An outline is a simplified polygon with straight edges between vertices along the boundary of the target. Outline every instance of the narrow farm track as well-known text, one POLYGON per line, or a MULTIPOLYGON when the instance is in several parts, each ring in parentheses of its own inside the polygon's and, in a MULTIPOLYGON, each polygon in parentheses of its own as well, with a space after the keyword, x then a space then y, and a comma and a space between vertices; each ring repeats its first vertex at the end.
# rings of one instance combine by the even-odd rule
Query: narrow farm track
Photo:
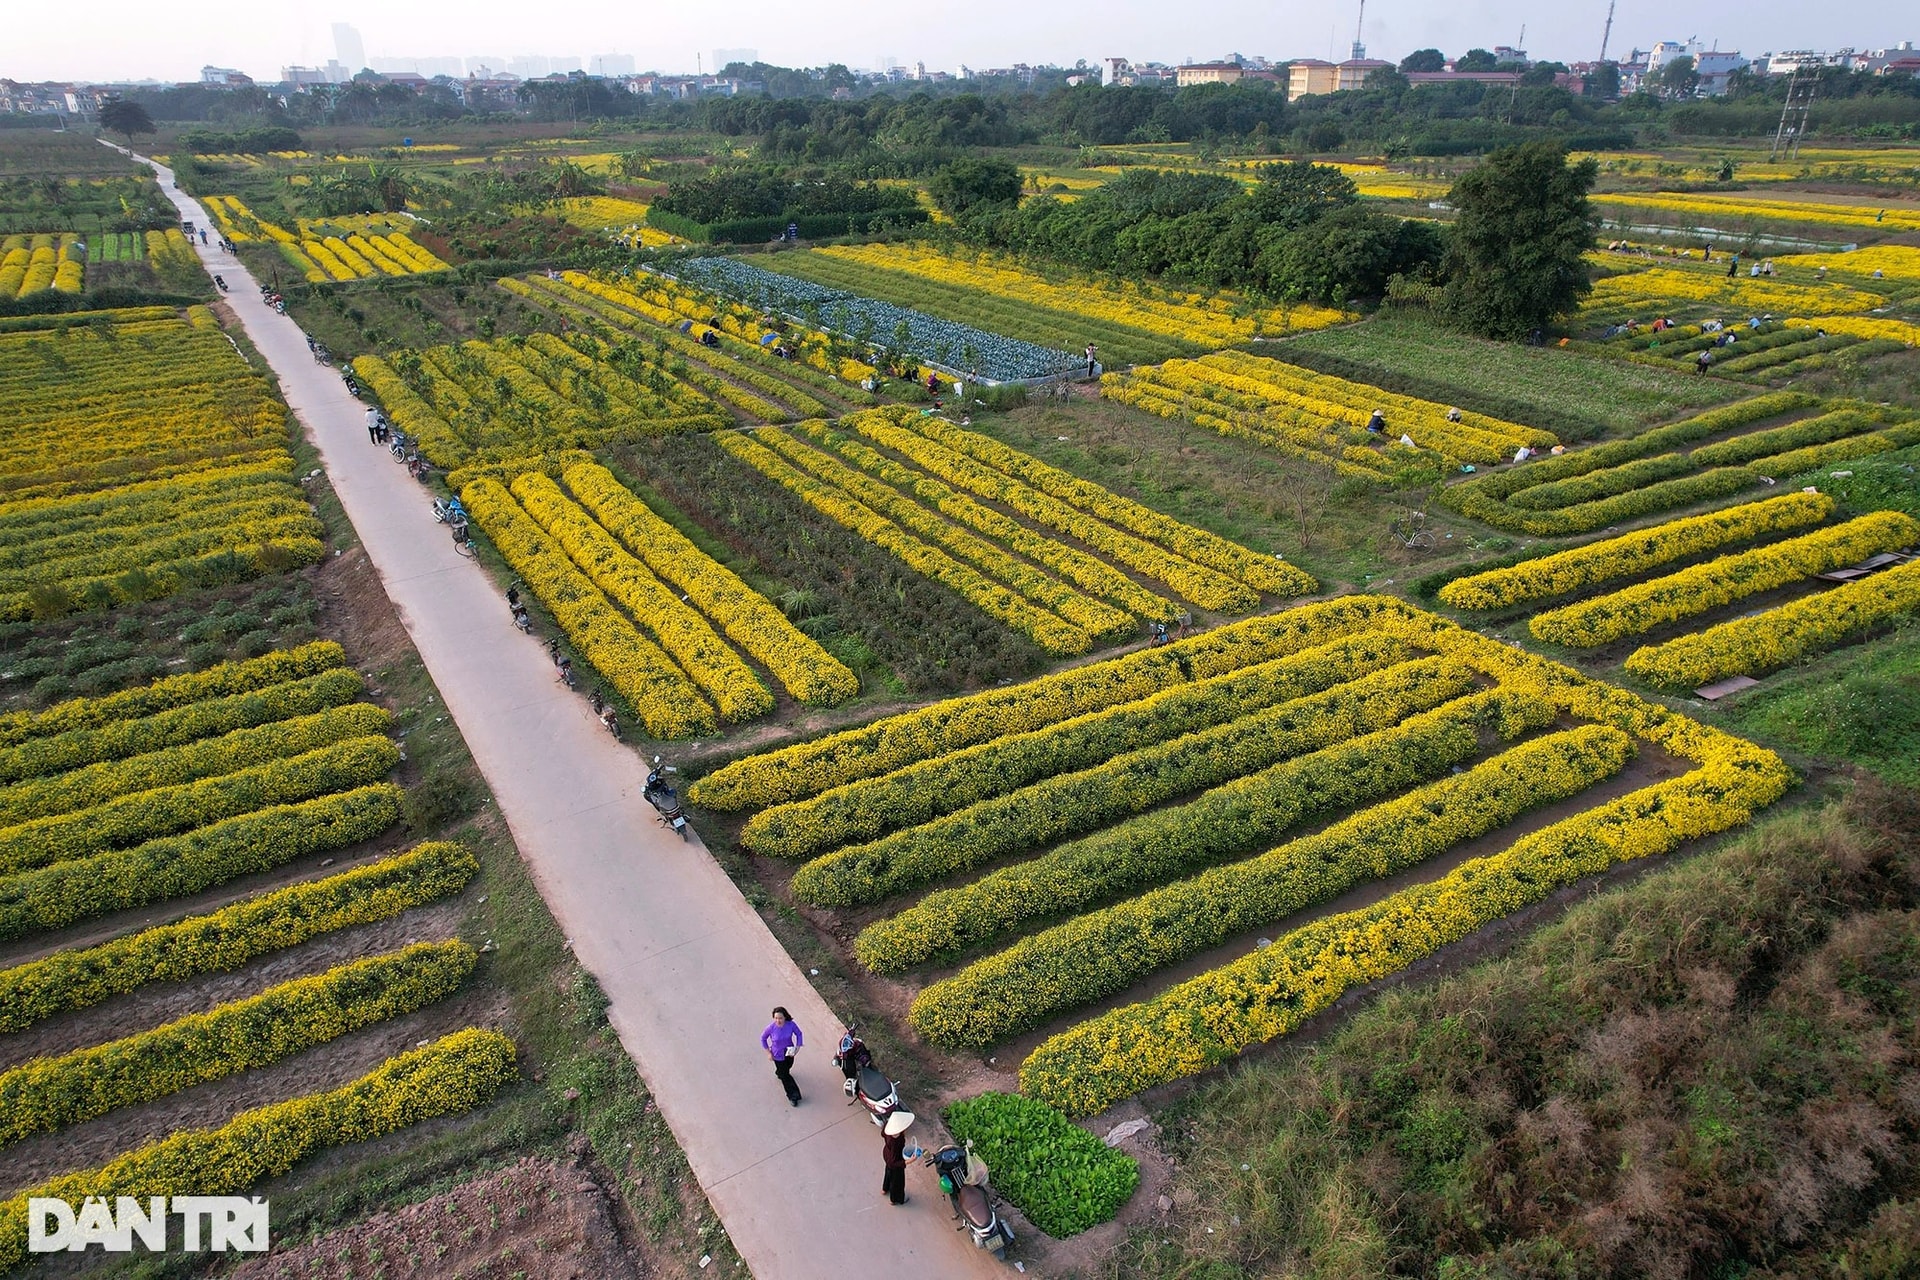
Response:
MULTIPOLYGON (((607 738, 581 698, 558 688, 542 647, 513 631, 504 602, 480 567, 457 555, 417 483, 365 438, 362 404, 348 395, 335 371, 313 364, 298 326, 260 303, 257 285, 236 258, 202 247, 201 259, 231 285, 235 312, 319 451, 336 492, 483 773, 547 904, 611 1002, 610 1020, 642 1074, 740 1255, 760 1280, 793 1280, 914 1271, 939 1278, 999 1275, 1005 1269, 952 1230, 945 1205, 922 1171, 914 1172, 907 1211, 896 1213, 880 1195, 880 1138, 861 1111, 847 1109, 829 1058, 841 1024, 697 839, 684 842, 659 827, 643 798, 641 757, 607 738), (794 1073, 808 1100, 788 1108, 756 1039, 775 1003, 789 1007, 808 1036, 794 1073)), ((171 171, 155 164, 166 192, 185 217, 210 226, 205 210, 173 187, 171 171)))

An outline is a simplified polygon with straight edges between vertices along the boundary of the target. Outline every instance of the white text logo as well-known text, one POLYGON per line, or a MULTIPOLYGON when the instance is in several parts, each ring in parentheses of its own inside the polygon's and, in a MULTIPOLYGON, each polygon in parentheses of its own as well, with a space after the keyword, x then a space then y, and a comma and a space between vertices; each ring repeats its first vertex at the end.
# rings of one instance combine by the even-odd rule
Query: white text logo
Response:
POLYGON ((132 1252, 136 1237, 149 1252, 167 1249, 167 1218, 176 1214, 184 1220, 183 1248, 187 1250, 262 1252, 268 1250, 269 1224, 268 1202, 261 1198, 201 1196, 150 1197, 143 1201, 122 1195, 112 1207, 101 1197, 90 1197, 76 1210, 67 1200, 37 1197, 29 1199, 28 1240, 30 1253, 82 1252, 98 1244, 107 1252, 132 1252))

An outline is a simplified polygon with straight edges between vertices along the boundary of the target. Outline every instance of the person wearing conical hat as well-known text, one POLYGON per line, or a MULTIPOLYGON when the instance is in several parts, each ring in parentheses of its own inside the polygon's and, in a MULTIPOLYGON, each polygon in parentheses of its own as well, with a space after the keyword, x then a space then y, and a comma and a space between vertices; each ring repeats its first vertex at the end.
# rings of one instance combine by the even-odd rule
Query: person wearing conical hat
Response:
POLYGON ((883 1153, 884 1169, 882 1190, 892 1205, 906 1204, 905 1175, 907 1161, 904 1153, 907 1131, 917 1118, 912 1113, 899 1109, 889 1116, 884 1127, 883 1153))

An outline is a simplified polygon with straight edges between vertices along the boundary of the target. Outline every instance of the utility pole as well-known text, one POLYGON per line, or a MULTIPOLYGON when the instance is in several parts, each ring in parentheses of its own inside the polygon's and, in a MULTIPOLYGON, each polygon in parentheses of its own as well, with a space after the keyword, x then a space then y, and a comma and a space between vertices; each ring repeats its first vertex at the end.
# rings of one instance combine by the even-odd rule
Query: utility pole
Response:
POLYGON ((1597 62, 1602 63, 1606 62, 1607 49, 1609 44, 1611 27, 1614 16, 1616 0, 1610 0, 1609 7, 1603 31, 1603 37, 1597 62))
POLYGON ((1801 139, 1808 127, 1812 102, 1817 91, 1820 62, 1818 56, 1810 51, 1792 51, 1783 56, 1793 59, 1793 69, 1789 79, 1787 95, 1770 154, 1770 162, 1779 158, 1783 153, 1790 158, 1797 158, 1801 139))

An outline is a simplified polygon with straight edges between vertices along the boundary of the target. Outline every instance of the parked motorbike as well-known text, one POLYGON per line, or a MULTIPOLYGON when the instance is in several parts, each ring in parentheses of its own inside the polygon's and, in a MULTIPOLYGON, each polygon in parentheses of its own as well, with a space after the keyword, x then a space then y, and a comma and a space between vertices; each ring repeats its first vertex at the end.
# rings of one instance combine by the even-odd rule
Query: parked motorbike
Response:
POLYGON ((928 1154, 924 1162, 937 1171, 942 1192, 947 1194, 955 1217, 961 1220, 976 1246, 987 1248, 1004 1261, 1007 1248, 1015 1241, 1014 1233, 1000 1214, 988 1189, 988 1170, 986 1162, 968 1145, 949 1145, 928 1154))
POLYGON ((845 1029, 833 1061, 841 1069, 844 1079, 844 1090, 852 1105, 856 1102, 865 1108, 874 1124, 883 1127, 890 1116, 901 1108, 896 1084, 874 1066, 871 1053, 858 1036, 856 1027, 850 1025, 845 1029))
POLYGON ((661 757, 655 756, 643 789, 643 796, 656 810, 661 824, 679 832, 685 839, 687 824, 679 796, 665 775, 678 772, 673 766, 661 766, 661 757))
MULTIPOLYGON (((443 500, 437 498, 433 503, 433 513, 437 522, 447 524, 468 519, 468 514, 458 496, 443 500)), ((513 600, 517 604, 517 594, 513 600)))

